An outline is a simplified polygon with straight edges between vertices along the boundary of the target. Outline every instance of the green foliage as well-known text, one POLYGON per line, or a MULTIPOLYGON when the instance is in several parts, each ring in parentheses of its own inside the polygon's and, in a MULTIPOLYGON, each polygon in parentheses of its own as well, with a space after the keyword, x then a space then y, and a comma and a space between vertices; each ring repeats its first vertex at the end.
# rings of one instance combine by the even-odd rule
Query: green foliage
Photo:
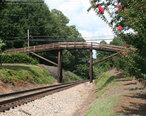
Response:
POLYGON ((63 67, 65 67, 65 69, 70 70, 68 69, 72 69, 71 68, 74 64, 75 59, 75 55, 74 57, 71 52, 67 50, 64 50, 63 53, 63 67))
POLYGON ((144 63, 146 62, 146 58, 143 59, 143 57, 141 57, 138 53, 134 52, 132 53, 128 56, 126 56, 120 55, 119 57, 115 58, 114 57, 114 62, 115 66, 119 69, 123 69, 125 72, 125 76, 136 76, 137 78, 141 78, 146 79, 146 74, 145 76, 146 72, 144 63))
POLYGON ((93 78, 94 78, 99 74, 99 70, 98 67, 94 66, 93 67, 93 78))
POLYGON ((89 67, 88 69, 89 61, 89 51, 87 50, 75 50, 67 51, 69 50, 64 50, 63 55, 63 67, 65 70, 69 70, 82 77, 82 78, 86 78, 87 79, 89 75, 89 67))
POLYGON ((146 55, 145 53, 146 49, 145 45, 146 47, 146 17, 145 13, 146 11, 146 7, 145 0, 120 0, 117 1, 113 0, 108 1, 100 0, 97 1, 91 1, 94 2, 89 10, 92 8, 96 10, 94 11, 97 11, 97 15, 106 23, 111 27, 116 35, 116 37, 111 44, 118 45, 122 45, 129 44, 131 48, 132 47, 136 48, 135 52, 130 54, 129 56, 122 56, 118 57, 116 56, 113 60, 113 65, 117 67, 119 69, 121 68, 125 70, 127 77, 128 75, 135 76, 138 78, 141 78, 146 79, 146 72, 145 68, 146 60, 146 55), (104 7, 104 10, 107 11, 108 15, 110 16, 112 20, 108 21, 105 14, 100 14, 98 11, 98 6, 101 5, 104 7), (121 31, 118 30, 118 26, 122 26, 123 27, 124 31, 121 31), (123 32, 131 29, 132 31, 133 29, 133 33, 127 32, 123 32), (117 5, 119 4, 121 5, 118 9, 119 9, 119 13, 117 10, 117 5), (113 10, 111 11, 109 7, 113 6, 113 10))
MULTIPOLYGON (((146 75, 145 65, 144 65, 146 62, 146 57, 143 57, 139 52, 135 51, 132 52, 130 52, 129 55, 120 55, 113 57, 112 62, 113 60, 113 65, 118 69, 123 69, 125 72, 125 77, 130 76, 136 76, 137 78, 141 78, 146 79, 145 73, 146 75)), ((120 45, 121 44, 122 46, 122 43, 125 47, 125 43, 115 38, 111 43, 111 44, 116 45, 116 44, 120 45)))
POLYGON ((41 4, 25 3, 14 4, 10 2, 11 3, 7 4, 5 8, 1 9, 0 14, 1 19, 0 24, 1 28, 0 33, 0 38, 6 42, 6 49, 9 48, 18 48, 23 47, 27 45, 26 41, 27 39, 26 37, 27 33, 27 29, 29 29, 30 33, 30 39, 40 39, 47 40, 47 41, 42 42, 44 41, 37 42, 39 41, 31 42, 30 41, 30 45, 34 45, 50 43, 52 41, 84 41, 81 35, 78 31, 75 26, 68 26, 69 20, 61 11, 54 9, 50 11, 48 7, 44 2, 43 4, 43 0, 40 0, 41 4), (47 36, 47 38, 35 37, 31 37, 34 36, 47 36), (10 42, 6 40, 11 40, 9 39, 16 40, 18 40, 14 42, 10 42))
POLYGON ((1 59, 2 63, 20 63, 33 64, 38 64, 38 61, 35 59, 27 55, 27 54, 16 53, 14 54, 3 54, 1 55, 1 59))
POLYGON ((49 72, 37 66, 31 65, 4 65, 0 67, 0 76, 1 74, 0 79, 1 81, 8 82, 20 81, 20 80, 29 82, 33 83, 42 84, 44 84, 52 83, 56 80, 48 73, 49 72))
MULTIPOLYGON (((25 3, 13 4, 13 2, 9 2, 9 4, 8 4, 0 10, 0 19, 1 17, 0 24, 0 28, 1 26, 0 33, 0 38, 4 41, 6 45, 3 49, 3 50, 15 48, 26 47, 27 45, 27 36, 26 38, 27 33, 27 29, 29 29, 30 35, 30 40, 37 40, 35 41, 30 41, 30 45, 37 45, 51 43, 51 42, 66 41, 78 42, 85 41, 79 32, 74 25, 70 26, 68 26, 69 20, 61 11, 55 9, 51 10, 49 10, 48 6, 44 3, 43 2, 43 0, 38 0, 42 3, 41 4, 25 3), (46 37, 35 37, 37 36, 48 36, 46 37), (38 42, 37 39, 41 40, 43 40, 38 42), (10 40, 16 40, 14 41, 8 41, 10 40)), ((82 64, 88 63, 89 59, 89 54, 88 50, 75 50, 69 51, 65 50, 64 52, 63 50, 63 68, 66 70, 74 71, 77 66, 77 65, 82 64)), ((40 55, 54 62, 57 62, 57 51, 50 51, 48 52, 39 53, 39 56, 40 55)), ((47 64, 49 64, 42 60, 40 60, 40 63, 47 64)), ((78 73, 80 73, 79 70, 78 73)))
MULTIPOLYGON (((113 67, 112 61, 113 60, 110 59, 106 60, 95 65, 97 67, 98 71, 98 73, 105 72, 111 69, 112 65, 113 67)), ((112 53, 107 52, 103 51, 96 51, 96 57, 97 57, 94 62, 98 61, 112 54, 112 53)), ((102 44, 108 44, 104 41, 99 42, 102 44)))
POLYGON ((5 45, 0 38, 0 50, 1 52, 1 47, 5 45))
POLYGON ((85 79, 86 77, 86 80, 89 76, 89 67, 85 64, 79 64, 78 66, 77 64, 76 70, 73 71, 74 73, 80 76, 85 79))
POLYGON ((80 80, 82 80, 82 78, 73 73, 72 73, 69 71, 65 72, 64 73, 64 77, 63 81, 66 82, 70 82, 80 80))

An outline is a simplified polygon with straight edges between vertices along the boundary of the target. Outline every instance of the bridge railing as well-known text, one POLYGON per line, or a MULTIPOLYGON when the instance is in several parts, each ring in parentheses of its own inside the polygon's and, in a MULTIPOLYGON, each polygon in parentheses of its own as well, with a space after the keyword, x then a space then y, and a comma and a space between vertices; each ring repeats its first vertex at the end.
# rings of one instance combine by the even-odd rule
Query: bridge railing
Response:
POLYGON ((61 49, 85 49, 83 48, 92 49, 104 50, 111 51, 120 51, 126 48, 123 47, 121 46, 110 45, 106 44, 102 44, 94 42, 57 42, 55 43, 40 45, 33 46, 22 48, 17 48, 19 49, 5 51, 5 53, 25 53, 36 52, 47 51, 61 49))

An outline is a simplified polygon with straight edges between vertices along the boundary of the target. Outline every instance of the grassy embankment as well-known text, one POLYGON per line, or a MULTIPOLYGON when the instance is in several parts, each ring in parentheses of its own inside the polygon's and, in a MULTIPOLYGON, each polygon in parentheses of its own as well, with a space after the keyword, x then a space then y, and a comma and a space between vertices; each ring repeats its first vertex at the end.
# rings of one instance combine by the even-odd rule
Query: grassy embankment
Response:
MULTIPOLYGON (((41 84, 45 84, 54 83, 56 81, 53 76, 52 78, 51 72, 50 74, 46 69, 45 69, 41 67, 34 65, 18 65, 14 64, 16 65, 6 65, 0 66, 0 80, 4 82, 11 83, 15 81, 21 81, 19 80, 32 83, 41 84)), ((69 71, 63 71, 63 77, 64 75, 63 81, 66 82, 71 82, 73 81, 82 80, 82 78, 73 73, 69 71)))
POLYGON ((51 75, 48 71, 44 70, 44 69, 34 65, 3 65, 5 66, 0 66, 0 80, 4 82, 10 83, 16 81, 20 81, 20 80, 22 81, 34 83, 41 84, 47 84, 52 83, 56 81, 51 75))
POLYGON ((109 91, 115 90, 114 89, 118 86, 122 84, 119 82, 115 82, 116 78, 115 76, 110 76, 112 77, 107 76, 109 75, 109 72, 106 72, 97 79, 95 81, 97 89, 98 87, 97 92, 98 90, 96 102, 92 105, 86 114, 86 116, 110 116, 111 114, 114 115, 114 113, 112 109, 114 105, 114 103, 118 100, 118 96, 120 95, 116 94, 109 94, 109 91))

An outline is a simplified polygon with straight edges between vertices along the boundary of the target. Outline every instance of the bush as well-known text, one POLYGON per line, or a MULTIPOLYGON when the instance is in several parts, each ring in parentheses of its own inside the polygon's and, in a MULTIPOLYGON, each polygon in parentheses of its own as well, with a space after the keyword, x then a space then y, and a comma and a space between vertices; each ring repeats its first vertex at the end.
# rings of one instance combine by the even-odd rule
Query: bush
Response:
POLYGON ((65 72, 64 73, 64 82, 70 82, 75 81, 82 80, 82 78, 73 73, 69 71, 65 72))
POLYGON ((93 67, 93 78, 97 78, 95 77, 100 73, 98 68, 94 66, 93 67))
POLYGON ((2 63, 20 63, 33 64, 38 64, 38 60, 31 57, 26 54, 19 53, 16 53, 12 54, 3 54, 1 55, 1 59, 2 63))
POLYGON ((115 67, 118 69, 123 69, 125 72, 125 77, 130 76, 135 76, 137 78, 144 78, 142 79, 146 80, 146 72, 145 67, 146 59, 144 58, 140 55, 138 54, 140 53, 132 52, 129 56, 125 55, 123 55, 117 56, 117 58, 114 62, 115 67))
POLYGON ((89 67, 85 64, 80 64, 75 68, 77 69, 73 71, 74 73, 80 76, 85 79, 87 79, 89 76, 89 67))

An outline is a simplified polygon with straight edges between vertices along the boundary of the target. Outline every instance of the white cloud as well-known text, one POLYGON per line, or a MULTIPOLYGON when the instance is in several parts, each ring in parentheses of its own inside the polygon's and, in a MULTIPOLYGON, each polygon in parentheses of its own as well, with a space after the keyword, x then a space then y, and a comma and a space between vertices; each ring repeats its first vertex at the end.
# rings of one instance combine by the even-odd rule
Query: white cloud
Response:
POLYGON ((95 32, 89 32, 85 30, 79 30, 79 31, 82 35, 85 40, 88 41, 96 42, 100 43, 100 41, 104 40, 108 43, 110 43, 114 37, 114 36, 111 30, 107 28, 105 29, 106 28, 102 28, 102 29, 95 32))
MULTIPOLYGON (((94 42, 93 40, 98 39, 105 39, 106 41, 108 43, 112 40, 106 40, 107 39, 113 39, 114 35, 112 31, 108 25, 104 22, 97 16, 93 10, 92 10, 89 12, 87 12, 87 10, 90 6, 89 0, 45 0, 46 4, 48 5, 49 9, 57 9, 63 12, 63 14, 69 18, 70 20, 69 26, 70 25, 75 25, 84 38, 84 39, 88 41, 90 40, 94 42)), ((93 51, 93 57, 96 58, 96 51, 93 51)), ((106 17, 108 17, 107 13, 105 12, 106 17)), ((101 40, 99 41, 94 41, 99 43, 101 40)), ((111 19, 109 18, 108 18, 109 20, 111 19)))
MULTIPOLYGON (((90 11, 88 14, 87 10, 90 6, 89 0, 45 0, 46 3, 50 9, 54 9, 54 8, 59 10, 63 12, 65 16, 67 16, 70 20, 69 26, 70 25, 75 25, 79 31, 82 35, 84 37, 89 37, 84 39, 87 39, 85 40, 94 39, 111 39, 114 37, 108 35, 113 35, 112 31, 111 30, 106 23, 101 20, 95 13, 94 11, 90 11), (97 36, 95 37, 93 39, 93 36, 97 36)), ((108 40, 107 42, 109 42, 108 40)))

